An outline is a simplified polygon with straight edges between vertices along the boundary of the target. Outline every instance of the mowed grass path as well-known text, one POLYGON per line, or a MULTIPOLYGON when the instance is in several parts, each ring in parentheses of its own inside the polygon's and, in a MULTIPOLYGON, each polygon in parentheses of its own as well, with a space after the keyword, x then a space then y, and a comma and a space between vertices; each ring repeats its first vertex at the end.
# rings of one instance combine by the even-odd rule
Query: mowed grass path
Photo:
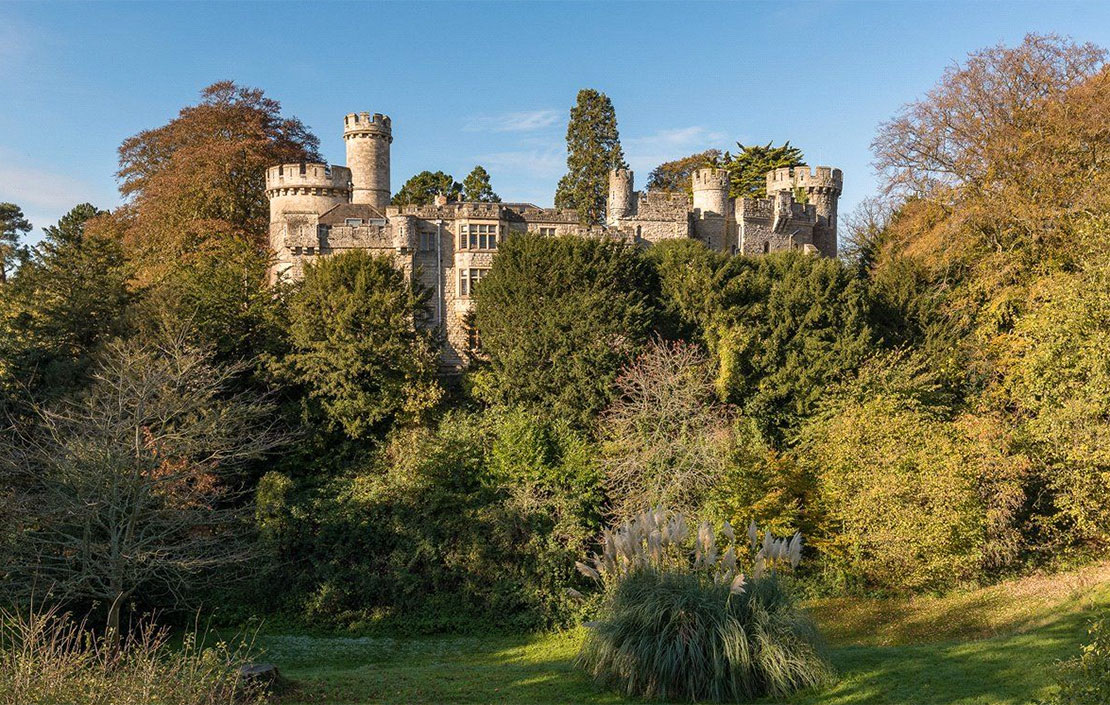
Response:
MULTIPOLYGON (((943 597, 908 600, 836 600, 817 603, 811 608, 831 642, 830 656, 840 676, 837 682, 826 689, 792 698, 792 704, 1026 705, 1051 692, 1054 662, 1072 656, 1085 636, 1087 619, 1099 608, 1110 606, 1110 564, 1056 576, 1030 578, 986 589, 943 597)), ((262 635, 258 642, 298 689, 281 700, 285 705, 328 704, 505 703, 540 705, 633 702, 599 690, 572 665, 583 631, 577 630, 556 634, 514 637, 471 637, 407 639, 262 635)))

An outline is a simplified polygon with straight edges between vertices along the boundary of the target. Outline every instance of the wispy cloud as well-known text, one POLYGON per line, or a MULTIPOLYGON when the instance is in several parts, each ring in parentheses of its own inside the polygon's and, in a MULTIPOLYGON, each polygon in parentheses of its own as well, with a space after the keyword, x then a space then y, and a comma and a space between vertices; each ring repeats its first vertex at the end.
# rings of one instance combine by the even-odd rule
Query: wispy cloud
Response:
POLYGON ((661 163, 713 148, 726 149, 730 146, 727 135, 722 132, 712 130, 703 126, 689 126, 685 127, 665 129, 646 135, 627 137, 622 140, 629 166, 636 172, 645 175, 661 163))
POLYGON ((13 161, 10 152, 0 149, 0 202, 11 202, 20 206, 36 229, 51 225, 74 206, 83 202, 91 202, 100 207, 113 207, 119 199, 108 189, 90 184, 66 175, 33 167, 13 161))
POLYGON ((541 130, 554 125, 559 119, 562 113, 555 110, 533 110, 527 111, 508 112, 492 115, 480 115, 470 118, 467 122, 464 129, 468 131, 489 132, 527 132, 541 130))
POLYGON ((561 146, 550 146, 488 153, 479 157, 478 162, 498 172, 508 175, 522 175, 530 178, 557 179, 562 176, 566 168, 566 152, 561 146))

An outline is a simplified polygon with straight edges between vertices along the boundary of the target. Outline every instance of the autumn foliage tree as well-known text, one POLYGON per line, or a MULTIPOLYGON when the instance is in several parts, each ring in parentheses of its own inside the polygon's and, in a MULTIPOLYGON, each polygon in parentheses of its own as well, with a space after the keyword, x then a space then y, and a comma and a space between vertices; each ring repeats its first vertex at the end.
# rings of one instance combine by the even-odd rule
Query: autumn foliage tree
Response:
POLYGON ((242 238, 263 250, 267 245, 268 203, 264 191, 264 169, 273 164, 320 159, 317 139, 299 119, 282 116, 280 104, 259 90, 223 80, 202 90, 200 103, 182 109, 178 116, 163 126, 146 130, 124 141, 119 150, 120 192, 128 201, 108 226, 122 236, 131 254, 140 261, 147 279, 166 268, 182 266, 182 258, 215 236, 242 238))

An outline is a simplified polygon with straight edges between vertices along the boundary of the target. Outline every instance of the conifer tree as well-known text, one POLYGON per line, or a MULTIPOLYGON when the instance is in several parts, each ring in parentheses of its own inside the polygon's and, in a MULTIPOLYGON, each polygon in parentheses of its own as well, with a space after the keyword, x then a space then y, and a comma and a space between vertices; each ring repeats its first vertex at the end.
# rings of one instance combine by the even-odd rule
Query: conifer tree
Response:
POLYGON ((609 170, 617 168, 627 168, 620 142, 615 112, 611 100, 604 94, 591 89, 584 89, 578 92, 576 105, 571 109, 566 138, 568 153, 567 161, 568 173, 560 180, 555 197, 555 206, 562 208, 576 209, 583 224, 600 223, 604 220, 609 170))
POLYGON ((19 235, 29 233, 32 227, 19 207, 11 203, 0 203, 0 283, 6 282, 9 269, 14 269, 15 263, 25 255, 26 250, 19 245, 19 235))
POLYGON ((469 175, 465 178, 462 185, 464 201, 497 203, 501 202, 501 198, 492 189, 489 173, 480 165, 476 165, 469 175))
POLYGON ((778 147, 769 142, 765 145, 756 145, 746 146, 738 142, 737 146, 739 150, 734 156, 727 151, 717 165, 729 172, 730 196, 734 198, 763 198, 766 194, 766 176, 768 172, 778 168, 799 166, 804 164, 804 155, 800 149, 793 146, 788 141, 778 147))
POLYGON ((437 195, 445 195, 448 201, 458 201, 461 195, 463 186, 454 180, 453 176, 442 171, 432 172, 425 170, 415 175, 406 181, 392 199, 390 204, 399 206, 410 205, 431 205, 437 195))

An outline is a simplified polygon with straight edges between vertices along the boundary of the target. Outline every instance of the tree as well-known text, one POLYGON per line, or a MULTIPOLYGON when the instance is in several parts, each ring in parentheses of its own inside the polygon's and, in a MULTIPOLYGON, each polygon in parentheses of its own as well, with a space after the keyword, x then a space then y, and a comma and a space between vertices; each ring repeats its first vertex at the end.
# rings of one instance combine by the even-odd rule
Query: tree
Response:
POLYGON ((725 398, 741 407, 745 414, 758 421, 761 432, 780 444, 786 434, 812 413, 826 385, 855 370, 873 346, 866 286, 838 260, 812 257, 795 252, 752 258, 733 258, 720 275, 719 306, 710 334, 711 349, 719 356, 719 386, 725 398))
POLYGON ((660 164, 649 174, 646 186, 648 190, 672 193, 685 193, 692 197, 692 178, 695 171, 701 168, 718 165, 723 156, 721 150, 711 149, 703 152, 660 164))
POLYGON ((567 162, 568 172, 559 182, 555 196, 555 205, 560 208, 576 209, 583 224, 603 223, 605 213, 609 171, 618 168, 627 168, 620 143, 615 112, 611 100, 604 94, 591 89, 584 89, 578 92, 576 104, 571 110, 566 136, 568 153, 567 162))
POLYGON ((258 89, 243 87, 223 80, 202 90, 200 104, 183 108, 177 117, 162 127, 146 130, 124 141, 119 150, 120 192, 128 201, 114 223, 133 257, 140 261, 142 280, 156 279, 163 271, 183 266, 182 257, 203 247, 210 238, 238 237, 264 250, 268 245, 269 206, 264 191, 264 170, 273 164, 320 160, 318 140, 299 119, 281 116, 281 105, 258 89))
POLYGON ((462 185, 464 201, 498 203, 502 200, 492 189, 488 172, 478 164, 464 180, 462 185))
POLYGON ((240 489, 229 480, 241 464, 259 457, 282 441, 271 429, 255 424, 269 408, 264 398, 224 393, 236 370, 212 365, 210 355, 170 336, 163 343, 115 342, 104 349, 88 392, 50 406, 36 406, 38 424, 1 437, 0 464, 8 486, 17 488, 32 515, 19 534, 21 554, 19 576, 31 586, 51 586, 57 597, 101 600, 108 611, 107 626, 118 636, 121 612, 127 602, 144 591, 165 593, 181 601, 200 580, 218 578, 216 570, 244 561, 248 555, 240 539, 242 526, 234 500, 240 489))
POLYGON ((149 286, 135 316, 137 324, 143 334, 164 325, 189 331, 191 340, 212 350, 218 363, 231 363, 277 354, 284 350, 284 324, 280 316, 289 288, 283 285, 271 287, 268 282, 269 254, 240 239, 229 239, 212 243, 206 250, 206 256, 194 260, 190 266, 174 269, 156 283, 149 286))
POLYGON ((20 235, 29 233, 33 225, 25 218, 21 209, 13 203, 0 203, 0 285, 8 280, 8 274, 22 258, 26 256, 26 249, 19 244, 20 235))
POLYGON ((557 416, 571 420, 579 428, 590 428, 595 416, 610 402, 611 386, 623 364, 648 340, 656 320, 655 294, 657 283, 652 269, 634 247, 617 241, 582 238, 547 238, 520 233, 504 240, 492 268, 475 290, 473 322, 480 334, 488 365, 474 376, 476 393, 487 401, 511 405, 536 405, 557 416))
POLYGON ((449 202, 459 201, 464 187, 454 180, 452 176, 441 171, 433 173, 429 171, 422 171, 409 179, 393 197, 391 201, 392 205, 430 205, 434 203, 435 197, 441 195, 446 196, 449 202))
MULTIPOLYGON (((1045 121, 1054 117, 1048 106, 1065 101, 1069 93, 1098 74, 1104 67, 1107 51, 1090 43, 1080 44, 1058 36, 1028 34, 1016 48, 999 45, 972 53, 965 63, 950 65, 937 85, 922 99, 903 107, 897 116, 881 125, 872 146, 876 156, 876 165, 888 178, 887 191, 913 194, 942 196, 948 189, 972 186, 989 189, 994 179, 1018 175, 1030 166, 1023 157, 1032 154, 1030 133, 1041 133, 1045 121)), ((1026 173, 1024 178, 1035 178, 1035 173, 1026 173)))
POLYGON ((86 234, 86 225, 104 212, 87 203, 76 206, 55 225, 44 229, 45 237, 35 248, 28 262, 0 293, 0 408, 4 398, 26 401, 28 396, 54 397, 67 393, 84 380, 92 355, 103 342, 127 330, 127 309, 136 296, 128 288, 130 270, 118 241, 86 234))
POLYGON ((614 401, 603 415, 600 422, 604 440, 602 462, 606 472, 608 492, 616 518, 627 519, 650 507, 662 507, 695 515, 704 510, 706 501, 728 470, 733 441, 732 424, 733 410, 718 401, 710 361, 703 351, 689 344, 655 341, 632 363, 627 366, 616 381, 614 401))
POLYGON ((408 281, 387 256, 375 256, 361 250, 325 259, 307 269, 300 289, 292 296, 288 313, 290 350, 278 367, 284 376, 303 387, 309 408, 332 429, 340 429, 353 439, 365 438, 374 432, 386 430, 389 422, 417 417, 436 404, 442 392, 437 382, 438 348, 430 333, 417 325, 427 317, 428 290, 408 281))
POLYGON ((746 146, 738 142, 737 147, 739 151, 734 155, 727 151, 716 165, 728 171, 730 184, 730 196, 734 198, 761 198, 766 196, 766 174, 774 169, 803 165, 803 151, 787 142, 777 147, 770 141, 765 145, 746 146))

